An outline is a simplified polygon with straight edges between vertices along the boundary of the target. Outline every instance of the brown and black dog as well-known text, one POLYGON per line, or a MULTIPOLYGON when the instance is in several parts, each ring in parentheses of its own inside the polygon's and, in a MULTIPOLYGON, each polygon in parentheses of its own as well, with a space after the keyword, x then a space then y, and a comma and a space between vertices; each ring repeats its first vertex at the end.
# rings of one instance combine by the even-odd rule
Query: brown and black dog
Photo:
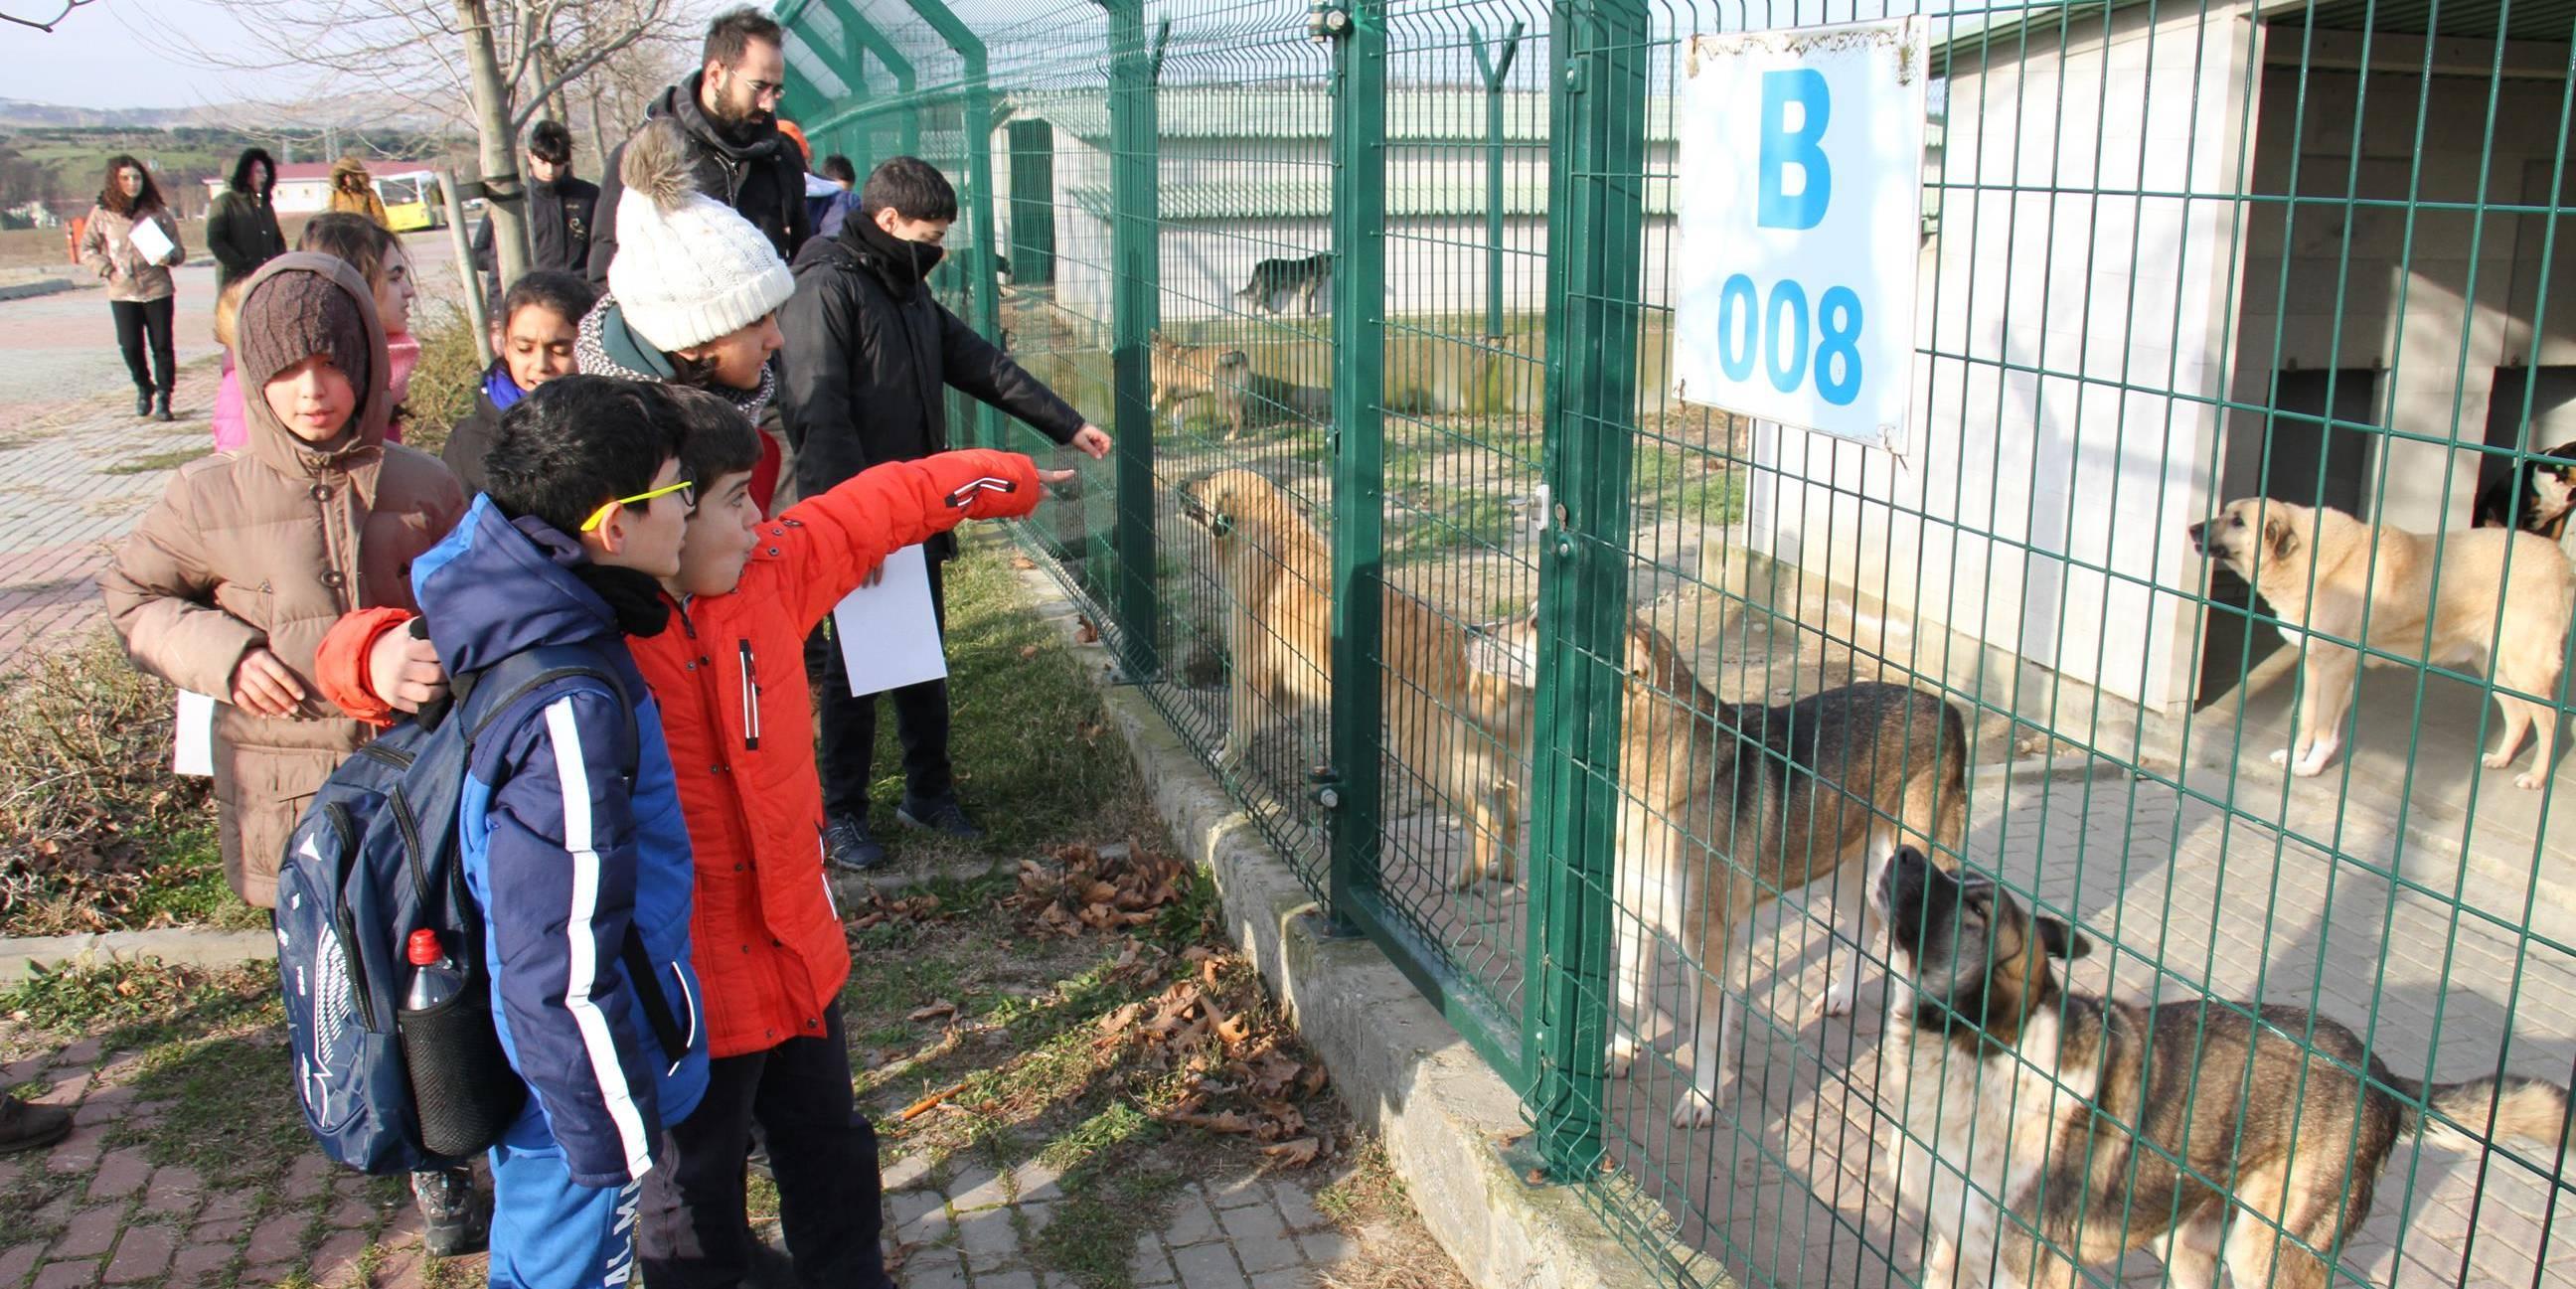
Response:
POLYGON ((2422 1128, 2428 1143, 2477 1144, 2451 1125, 2494 1120, 2496 1133, 2556 1147, 2568 1122, 2567 1090, 2543 1081, 2506 1076, 2427 1086, 2397 1076, 2349 1030, 2304 1008, 2201 1000, 2146 1006, 2083 995, 2062 984, 2051 961, 2089 952, 2087 939, 2059 919, 2033 914, 1988 875, 1942 869, 1911 848, 1900 850, 1872 885, 1870 900, 1890 929, 1892 985, 1878 1095, 1887 1168, 1907 1217, 1932 1235, 1923 1285, 2075 1285, 2083 1268, 2109 1265, 2136 1248, 2156 1251, 2173 1286, 2214 1289, 2222 1261, 2234 1285, 2323 1289, 2329 1268, 2282 1232, 2321 1250, 2335 1249, 2369 1214, 2375 1183, 2399 1137, 2422 1128))

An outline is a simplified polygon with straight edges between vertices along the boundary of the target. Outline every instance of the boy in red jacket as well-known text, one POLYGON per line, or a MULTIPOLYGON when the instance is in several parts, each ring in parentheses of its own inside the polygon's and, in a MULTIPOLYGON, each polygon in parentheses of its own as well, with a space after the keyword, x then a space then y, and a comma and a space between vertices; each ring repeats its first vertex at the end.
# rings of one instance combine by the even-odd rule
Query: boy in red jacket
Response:
MULTIPOLYGON (((695 1113, 666 1129, 645 1182, 637 1249, 646 1281, 658 1288, 738 1284, 751 1271, 755 1249, 745 1212, 745 1152, 756 1127, 767 1145, 789 1251, 801 1283, 890 1287, 879 1246, 881 1202, 874 1128, 856 1111, 838 998, 851 964, 823 869, 822 794, 813 754, 811 697, 801 659, 807 634, 891 552, 972 518, 1021 517, 1070 472, 1041 472, 1023 454, 965 450, 873 468, 766 521, 747 494, 760 449, 755 430, 723 399, 678 389, 693 414, 682 452, 683 470, 699 484, 677 575, 662 582, 674 610, 671 628, 628 643, 659 707, 695 856, 693 931, 710 1034, 710 1086, 695 1113)), ((383 713, 362 666, 326 667, 318 682, 349 710, 383 713)), ((376 634, 400 626, 404 615, 379 611, 345 617, 333 635, 349 637, 331 656, 362 660, 376 634)))

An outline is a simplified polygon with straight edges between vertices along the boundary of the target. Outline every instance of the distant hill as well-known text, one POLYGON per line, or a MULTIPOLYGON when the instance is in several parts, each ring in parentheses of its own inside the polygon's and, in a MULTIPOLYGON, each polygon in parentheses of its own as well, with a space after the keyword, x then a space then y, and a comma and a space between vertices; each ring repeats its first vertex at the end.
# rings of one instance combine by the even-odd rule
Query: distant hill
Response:
POLYGON ((325 103, 280 105, 242 102, 177 108, 96 108, 67 106, 0 97, 0 129, 238 129, 255 125, 262 131, 378 131, 436 135, 465 132, 461 124, 390 96, 340 95, 325 103))
POLYGON ((30 129, 77 128, 166 128, 207 123, 198 119, 201 108, 157 109, 102 109, 70 107, 0 97, 0 128, 30 129))

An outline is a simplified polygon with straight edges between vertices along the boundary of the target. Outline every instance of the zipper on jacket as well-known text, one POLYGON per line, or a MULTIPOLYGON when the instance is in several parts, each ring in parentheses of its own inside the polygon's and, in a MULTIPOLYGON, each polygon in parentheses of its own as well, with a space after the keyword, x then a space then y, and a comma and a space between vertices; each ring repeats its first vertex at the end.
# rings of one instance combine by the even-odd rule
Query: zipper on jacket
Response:
POLYGON ((741 686, 745 733, 744 744, 746 750, 758 751, 760 736, 759 688, 753 652, 747 640, 737 640, 742 671, 741 686))
MULTIPOLYGON (((359 936, 355 913, 346 899, 346 871, 341 874, 340 893, 334 902, 333 912, 346 972, 362 1027, 371 1032, 378 1032, 373 1004, 358 946, 359 936)), ((335 802, 325 806, 325 814, 341 846, 344 865, 355 862, 358 849, 358 833, 346 805, 335 802)))

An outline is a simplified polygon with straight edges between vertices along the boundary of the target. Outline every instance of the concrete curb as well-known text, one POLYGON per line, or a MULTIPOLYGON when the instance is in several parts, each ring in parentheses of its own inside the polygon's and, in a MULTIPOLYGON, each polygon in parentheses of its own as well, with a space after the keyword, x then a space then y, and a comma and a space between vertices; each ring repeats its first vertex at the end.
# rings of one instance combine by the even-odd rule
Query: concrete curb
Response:
MULTIPOLYGON (((1679 1246, 1632 1252, 1617 1241, 1569 1187, 1525 1185, 1496 1149, 1527 1132, 1517 1098, 1375 945, 1363 939, 1322 939, 1311 897, 1249 819, 1138 689, 1112 686, 1105 701, 1182 852, 1214 876, 1232 938, 1249 955, 1358 1118, 1379 1134, 1424 1223, 1469 1280, 1478 1285, 1557 1289, 1656 1285, 1645 1260, 1706 1264, 1705 1258, 1679 1246)), ((1042 616, 1073 640, 1076 609, 1046 574, 1030 571, 1020 578, 1042 616)), ((1106 648, 1076 643, 1072 647, 1101 675, 1113 668, 1106 648)))
POLYGON ((0 939, 0 986, 19 984, 32 976, 38 964, 49 969, 154 959, 171 966, 221 968, 274 958, 276 939, 269 931, 223 931, 185 927, 52 937, 24 937, 0 939))
POLYGON ((33 281, 0 286, 0 302, 39 297, 75 290, 75 282, 66 278, 48 278, 33 281))

